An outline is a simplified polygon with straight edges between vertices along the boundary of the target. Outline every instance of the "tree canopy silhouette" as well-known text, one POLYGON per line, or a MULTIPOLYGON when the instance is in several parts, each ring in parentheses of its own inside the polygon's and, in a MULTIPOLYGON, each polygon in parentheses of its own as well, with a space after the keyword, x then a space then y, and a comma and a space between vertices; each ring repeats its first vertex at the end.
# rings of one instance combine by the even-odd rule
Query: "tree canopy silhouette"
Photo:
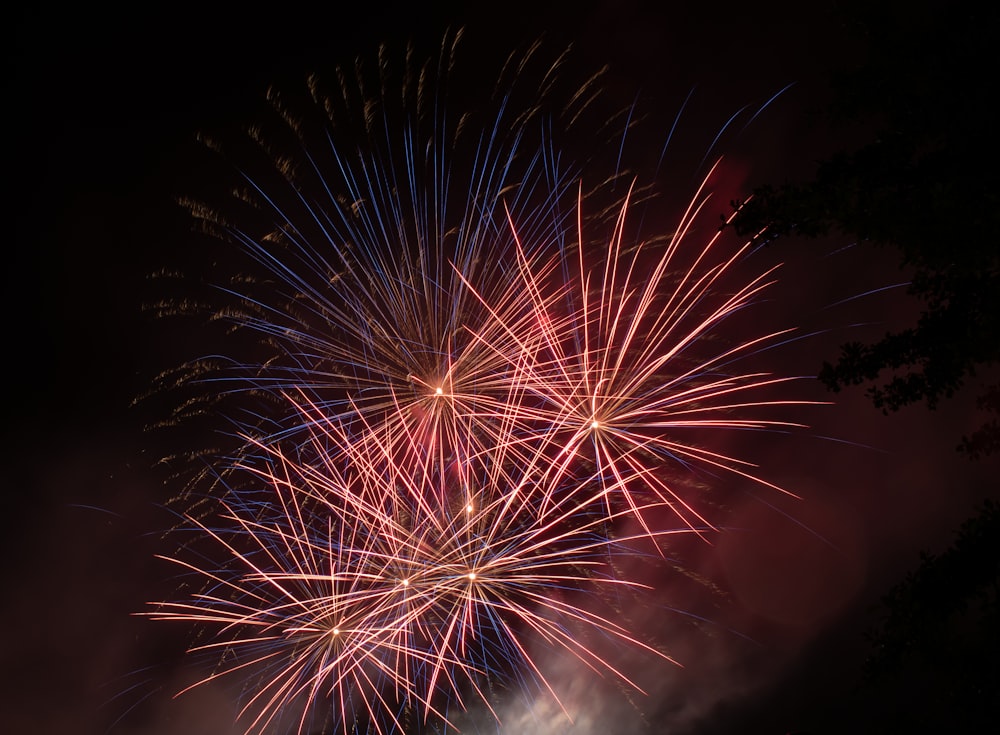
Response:
POLYGON ((1000 505, 988 501, 973 518, 963 524, 953 545, 939 556, 922 554, 920 565, 882 599, 883 617, 870 636, 874 648, 865 666, 865 693, 876 704, 868 708, 885 732, 932 733, 970 731, 995 721, 1000 712, 1000 568, 1000 505))
MULTIPOLYGON (((831 390, 864 383, 875 406, 887 412, 921 401, 932 409, 972 377, 1000 361, 1000 194, 995 105, 995 42, 1000 28, 997 6, 923 2, 848 2, 843 5, 847 19, 867 41, 868 55, 852 69, 836 76, 831 116, 840 123, 856 123, 873 132, 864 144, 838 153, 818 165, 814 180, 759 187, 747 202, 739 203, 733 225, 739 233, 770 239, 792 235, 811 237, 838 234, 856 238, 860 245, 896 247, 911 276, 909 293, 923 303, 918 322, 869 344, 854 342, 843 345, 839 359, 822 367, 820 378, 831 390)), ((984 385, 977 405, 989 414, 980 428, 963 439, 961 448, 975 458, 1000 449, 1000 384, 984 385)))

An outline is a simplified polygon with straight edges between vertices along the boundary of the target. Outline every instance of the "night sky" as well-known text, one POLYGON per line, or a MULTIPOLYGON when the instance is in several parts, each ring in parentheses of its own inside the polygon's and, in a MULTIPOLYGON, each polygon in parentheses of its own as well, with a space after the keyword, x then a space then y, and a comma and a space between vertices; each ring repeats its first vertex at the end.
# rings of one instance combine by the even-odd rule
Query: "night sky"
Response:
MULTIPOLYGON (((515 3, 474 10, 406 3, 322 10, 285 2, 263 10, 148 4, 121 13, 91 8, 21 10, 10 24, 14 79, 7 96, 9 203, 5 300, 4 528, 4 681, 0 729, 12 733, 206 734, 240 732, 226 688, 210 686, 172 700, 195 670, 183 655, 192 631, 132 616, 149 601, 173 595, 172 569, 153 556, 174 551, 162 532, 174 522, 163 506, 177 490, 157 461, 166 450, 159 435, 144 431, 165 403, 133 401, 148 390, 157 372, 177 364, 187 334, 155 323, 143 306, 154 298, 148 276, 160 268, 208 263, 176 198, 210 189, 213 173, 194 137, 200 130, 231 136, 260 110, 264 90, 372 53, 381 42, 431 49, 449 27, 466 26, 465 63, 489 76, 510 50, 540 36, 553 48, 574 44, 570 74, 609 66, 608 95, 649 115, 634 145, 663 140, 690 91, 662 176, 669 196, 691 196, 699 162, 725 121, 746 104, 752 110, 793 82, 747 129, 735 125, 713 151, 726 157, 714 204, 720 213, 755 184, 808 176, 817 160, 865 132, 832 130, 817 113, 828 99, 827 76, 857 59, 864 44, 843 29, 831 3, 711 3, 581 2, 543 10, 540 3, 515 3)), ((691 614, 651 620, 684 666, 659 673, 649 696, 593 698, 562 677, 582 715, 570 733, 772 734, 849 732, 865 713, 844 708, 860 678, 872 605, 918 561, 919 550, 941 551, 989 489, 997 461, 973 463, 953 451, 961 435, 975 428, 975 384, 932 413, 920 405, 886 417, 870 406, 859 387, 831 397, 817 383, 807 395, 837 404, 802 413, 812 428, 800 437, 739 439, 769 476, 802 498, 769 497, 759 488, 726 495, 726 533, 712 543, 685 548, 685 564, 719 588, 664 585, 663 593, 691 595, 666 603, 691 614)), ((844 299, 907 280, 892 253, 863 250, 834 240, 778 244, 768 256, 788 263, 773 308, 823 334, 781 351, 782 372, 814 374, 846 339, 873 339, 917 313, 900 288, 833 306, 844 299)))

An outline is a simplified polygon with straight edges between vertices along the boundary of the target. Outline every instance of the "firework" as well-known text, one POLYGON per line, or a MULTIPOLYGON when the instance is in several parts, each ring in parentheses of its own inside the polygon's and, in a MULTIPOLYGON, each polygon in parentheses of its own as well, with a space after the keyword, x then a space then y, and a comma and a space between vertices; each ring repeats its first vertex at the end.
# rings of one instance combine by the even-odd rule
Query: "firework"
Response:
MULTIPOLYGON (((616 195, 625 173, 616 166, 597 188, 584 191, 588 167, 561 164, 550 130, 578 124, 598 81, 585 83, 556 116, 545 112, 555 73, 546 69, 537 99, 520 113, 513 92, 497 93, 487 125, 470 115, 448 116, 439 101, 452 62, 450 46, 436 68, 402 76, 396 110, 386 63, 381 62, 373 97, 367 76, 340 73, 340 96, 330 97, 311 79, 307 93, 325 115, 318 132, 291 114, 281 96, 269 96, 300 155, 282 159, 253 131, 271 167, 270 177, 247 177, 238 197, 270 224, 261 234, 199 205, 193 212, 257 266, 258 277, 243 277, 223 289, 232 303, 215 315, 272 352, 268 360, 204 359, 191 364, 186 382, 241 407, 224 413, 236 426, 234 448, 209 466, 216 481, 184 517, 198 556, 171 558, 194 578, 194 596, 155 604, 150 618, 198 623, 213 636, 196 649, 221 661, 210 678, 242 676, 248 687, 243 713, 248 733, 283 727, 304 734, 320 723, 384 733, 452 722, 451 712, 482 705, 491 711, 498 689, 558 695, 535 651, 559 649, 598 674, 640 688, 605 652, 622 644, 668 662, 671 656, 624 624, 623 603, 656 592, 623 571, 637 555, 662 556, 670 535, 712 531, 712 521, 689 491, 691 472, 724 473, 773 488, 748 462, 701 443, 710 431, 796 427, 770 411, 802 402, 772 395, 791 379, 737 368, 740 360, 784 338, 781 330, 731 342, 720 327, 756 300, 776 276, 771 269, 745 277, 746 248, 723 243, 715 227, 703 238, 708 176, 671 234, 642 241, 629 228, 630 211, 648 193, 634 186, 616 195)), ((537 49, 510 68, 520 75, 537 49)))
POLYGON ((221 530, 191 517, 192 529, 225 551, 226 564, 218 569, 177 562, 211 584, 187 602, 162 603, 151 616, 160 620, 182 619, 221 627, 220 637, 200 650, 224 649, 232 654, 225 672, 252 672, 260 684, 243 712, 255 712, 248 729, 264 729, 296 702, 306 700, 298 724, 302 730, 316 707, 333 701, 346 731, 363 715, 379 732, 403 727, 394 713, 404 704, 420 706, 424 717, 444 717, 448 704, 462 706, 469 694, 489 703, 485 690, 524 676, 536 686, 546 686, 541 668, 529 652, 536 641, 563 648, 588 667, 632 682, 579 636, 579 629, 667 657, 580 600, 615 596, 619 588, 638 589, 642 585, 616 577, 611 561, 617 554, 634 554, 637 537, 614 532, 629 509, 608 513, 605 496, 617 490, 613 484, 551 471, 551 456, 559 449, 542 440, 529 448, 512 437, 479 464, 476 480, 459 496, 440 493, 442 479, 432 463, 405 464, 373 435, 359 441, 311 407, 300 407, 321 465, 304 465, 264 446, 255 465, 241 467, 261 480, 258 496, 239 494, 222 503, 221 530), (327 451, 332 440, 342 450, 335 456, 327 451))

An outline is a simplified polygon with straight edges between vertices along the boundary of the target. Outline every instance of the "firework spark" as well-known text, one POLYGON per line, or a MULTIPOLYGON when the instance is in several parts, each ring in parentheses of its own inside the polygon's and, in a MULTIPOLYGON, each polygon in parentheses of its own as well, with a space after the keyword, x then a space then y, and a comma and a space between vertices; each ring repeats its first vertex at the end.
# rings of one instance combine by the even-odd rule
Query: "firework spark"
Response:
MULTIPOLYGON (((311 79, 308 94, 325 114, 318 149, 307 126, 270 95, 301 154, 295 161, 270 155, 276 187, 247 176, 240 196, 275 223, 261 236, 199 205, 193 212, 264 270, 224 290, 237 304, 217 314, 274 351, 268 361, 202 360, 192 366, 188 382, 253 404, 235 416, 237 446, 212 466, 211 499, 184 515, 199 556, 170 558, 194 578, 196 593, 181 601, 159 602, 147 616, 198 623, 214 636, 196 648, 221 660, 207 680, 241 674, 250 683, 242 715, 250 733, 283 726, 304 734, 322 721, 385 734, 453 720, 449 712, 483 704, 494 714, 495 691, 506 688, 558 696, 535 650, 561 649, 591 671, 641 689, 605 652, 621 644, 670 662, 670 655, 624 624, 623 603, 656 591, 623 571, 637 555, 661 555, 671 534, 711 532, 712 521, 686 489, 689 474, 722 472, 779 490, 744 460, 702 444, 710 431, 798 427, 771 412, 802 402, 773 395, 792 379, 738 368, 738 361, 784 338, 784 331, 765 331, 747 341, 726 340, 723 324, 755 302, 776 276, 771 269, 745 277, 746 247, 726 245, 716 230, 700 242, 708 176, 670 236, 639 240, 628 227, 630 209, 647 194, 634 187, 600 205, 624 174, 616 167, 602 186, 584 193, 580 168, 563 165, 550 138, 553 124, 576 125, 599 83, 590 79, 555 116, 544 112, 555 69, 546 69, 535 104, 514 115, 513 93, 499 93, 491 122, 477 128, 471 116, 448 117, 436 101, 453 60, 448 46, 438 69, 403 75, 400 110, 392 108, 387 64, 379 62, 378 94, 366 97, 367 77, 340 74, 340 97, 330 97, 311 79), (363 109, 347 139, 367 142, 359 149, 337 133, 363 109), (539 145, 527 144, 533 130, 544 131, 539 145)), ((510 72, 520 75, 538 49, 532 49, 510 72)))

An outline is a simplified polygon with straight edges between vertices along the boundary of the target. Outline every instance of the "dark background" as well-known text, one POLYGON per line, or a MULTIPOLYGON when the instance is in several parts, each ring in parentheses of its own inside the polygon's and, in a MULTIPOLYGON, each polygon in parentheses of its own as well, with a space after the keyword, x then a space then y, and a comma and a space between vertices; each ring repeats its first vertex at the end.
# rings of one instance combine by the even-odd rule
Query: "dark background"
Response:
MULTIPOLYGON (((4 558, 3 730, 14 733, 232 733, 233 705, 214 687, 170 699, 190 675, 182 657, 187 632, 130 616, 148 601, 173 594, 170 570, 153 557, 170 551, 160 533, 172 520, 161 508, 174 492, 156 463, 163 448, 142 428, 155 419, 147 404, 132 405, 160 370, 173 366, 182 337, 151 324, 143 306, 150 298, 149 274, 166 264, 199 262, 187 217, 174 200, 201 186, 202 162, 194 136, 200 130, 233 130, 258 111, 265 88, 410 39, 431 50, 448 27, 467 27, 466 61, 492 70, 510 49, 541 35, 555 48, 572 42, 580 70, 610 65, 609 92, 649 111, 654 132, 667 130, 689 91, 696 90, 678 128, 672 165, 685 195, 698 161, 729 116, 795 82, 745 133, 728 135, 719 146, 728 161, 718 208, 756 183, 809 175, 814 162, 861 133, 832 130, 815 114, 826 102, 828 72, 857 62, 866 42, 847 33, 832 3, 578 3, 518 3, 464 8, 456 4, 382 3, 372 7, 283 3, 263 8, 148 4, 120 11, 90 7, 21 9, 10 19, 13 81, 7 88, 8 220, 4 336, 4 558)), ((736 733, 837 732, 854 728, 866 715, 849 707, 867 648, 862 632, 874 621, 869 608, 918 560, 919 549, 941 550, 987 490, 997 463, 970 463, 953 452, 959 436, 975 426, 970 395, 961 394, 934 413, 917 406, 885 418, 856 390, 837 395, 837 405, 808 415, 816 439, 785 445, 758 440, 749 445, 771 477, 803 497, 796 502, 745 495, 728 508, 733 532, 691 560, 727 594, 669 603, 711 621, 695 627, 682 619, 661 624, 685 668, 667 671, 648 699, 634 698, 643 715, 609 730, 600 705, 577 691, 568 697, 590 708, 572 732, 736 733)), ((817 308, 815 323, 839 329, 788 354, 792 371, 815 372, 846 336, 871 336, 914 313, 899 289, 857 302, 846 312, 821 307, 903 279, 890 252, 827 257, 848 242, 825 241, 779 251, 791 261, 785 293, 793 318, 805 302, 817 308)))

